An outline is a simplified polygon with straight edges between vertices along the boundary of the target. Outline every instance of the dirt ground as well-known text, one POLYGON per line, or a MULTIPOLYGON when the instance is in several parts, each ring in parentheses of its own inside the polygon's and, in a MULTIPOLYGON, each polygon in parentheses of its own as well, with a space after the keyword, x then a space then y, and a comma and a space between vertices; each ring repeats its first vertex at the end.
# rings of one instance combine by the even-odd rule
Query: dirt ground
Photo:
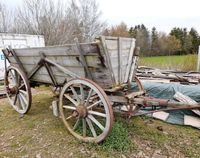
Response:
POLYGON ((0 158, 33 158, 48 158, 77 157, 81 158, 88 157, 94 158, 99 157, 144 158, 152 157, 155 158, 166 158, 170 157, 175 158, 190 157, 195 158, 200 158, 200 131, 197 129, 189 127, 168 124, 161 121, 149 118, 144 116, 140 117, 133 117, 129 123, 118 114, 115 114, 115 122, 111 134, 103 143, 99 144, 83 143, 77 140, 67 132, 61 120, 52 115, 52 111, 49 107, 53 99, 53 95, 47 86, 33 90, 33 103, 31 109, 28 114, 22 117, 10 107, 6 99, 0 99, 0 158))

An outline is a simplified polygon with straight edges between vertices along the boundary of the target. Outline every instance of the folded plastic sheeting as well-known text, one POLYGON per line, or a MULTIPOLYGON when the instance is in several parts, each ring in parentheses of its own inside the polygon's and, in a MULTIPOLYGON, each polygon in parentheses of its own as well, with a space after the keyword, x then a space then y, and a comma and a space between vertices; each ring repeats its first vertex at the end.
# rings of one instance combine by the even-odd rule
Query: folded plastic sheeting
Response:
MULTIPOLYGON (((195 101, 198 102, 200 102, 200 85, 183 85, 176 83, 157 83, 147 82, 143 82, 143 85, 146 91, 149 96, 157 98, 168 99, 172 100, 176 92, 179 92, 189 97, 195 101)), ((163 112, 157 112, 150 115, 151 116, 158 119, 174 124, 185 125, 189 125, 200 129, 200 116, 196 114, 191 110, 175 110, 177 111, 163 112)), ((132 87, 133 92, 135 88, 135 84, 133 82, 132 87)))

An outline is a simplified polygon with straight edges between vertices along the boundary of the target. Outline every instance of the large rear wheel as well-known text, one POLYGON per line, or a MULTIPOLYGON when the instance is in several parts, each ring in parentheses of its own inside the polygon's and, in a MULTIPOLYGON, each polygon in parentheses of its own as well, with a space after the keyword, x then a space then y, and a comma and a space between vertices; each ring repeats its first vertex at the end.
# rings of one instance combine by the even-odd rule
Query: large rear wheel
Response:
POLYGON ((104 140, 111 130, 113 122, 113 113, 110 101, 105 93, 102 88, 92 81, 87 79, 72 79, 64 85, 61 92, 59 102, 59 108, 60 114, 65 125, 70 133, 77 138, 82 141, 87 142, 93 142, 98 143, 104 140))

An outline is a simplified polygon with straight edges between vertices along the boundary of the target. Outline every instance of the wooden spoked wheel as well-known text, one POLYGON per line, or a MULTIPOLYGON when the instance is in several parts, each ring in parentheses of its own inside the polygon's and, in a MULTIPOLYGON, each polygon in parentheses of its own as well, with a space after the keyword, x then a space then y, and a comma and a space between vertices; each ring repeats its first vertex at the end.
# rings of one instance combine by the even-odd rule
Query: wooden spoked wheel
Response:
POLYGON ((92 81, 87 79, 72 79, 64 85, 60 94, 59 104, 59 108, 60 114, 65 125, 70 133, 77 138, 82 141, 87 142, 93 142, 98 143, 104 140, 111 130, 113 122, 113 113, 110 101, 105 93, 102 88, 92 81))
POLYGON ((31 106, 32 99, 31 94, 31 89, 29 84, 28 79, 25 73, 18 67, 13 66, 9 66, 6 72, 5 77, 5 84, 6 94, 9 101, 12 106, 18 113, 23 114, 27 113, 31 106))

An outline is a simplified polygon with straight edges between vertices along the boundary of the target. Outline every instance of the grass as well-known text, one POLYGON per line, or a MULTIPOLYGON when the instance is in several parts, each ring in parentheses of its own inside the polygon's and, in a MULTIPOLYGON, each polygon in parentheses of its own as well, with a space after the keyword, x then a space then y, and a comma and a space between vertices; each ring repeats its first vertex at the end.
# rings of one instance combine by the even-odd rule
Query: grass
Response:
POLYGON ((143 116, 144 117, 133 117, 129 122, 118 114, 115 114, 115 122, 111 134, 106 139, 106 140, 99 144, 83 143, 77 140, 67 132, 61 120, 54 117, 50 108, 53 96, 48 87, 42 87, 35 90, 34 91, 32 108, 28 114, 21 118, 8 104, 5 99, 0 101, 0 117, 1 121, 0 128, 0 157, 21 157, 27 155, 31 158, 39 154, 43 157, 76 157, 80 158, 89 157, 98 157, 102 158, 107 157, 143 157, 137 153, 142 153, 150 157, 153 155, 155 151, 159 151, 161 155, 164 155, 170 157, 200 157, 200 139, 199 130, 189 127, 178 126, 169 124, 143 116), (158 126, 163 130, 159 130, 158 126))
POLYGON ((196 70, 197 62, 197 55, 195 54, 196 55, 191 55, 173 56, 164 56, 146 57, 141 57, 139 61, 139 65, 142 66, 140 65, 146 66, 158 68, 165 69, 179 70, 186 71, 194 71, 196 70))

